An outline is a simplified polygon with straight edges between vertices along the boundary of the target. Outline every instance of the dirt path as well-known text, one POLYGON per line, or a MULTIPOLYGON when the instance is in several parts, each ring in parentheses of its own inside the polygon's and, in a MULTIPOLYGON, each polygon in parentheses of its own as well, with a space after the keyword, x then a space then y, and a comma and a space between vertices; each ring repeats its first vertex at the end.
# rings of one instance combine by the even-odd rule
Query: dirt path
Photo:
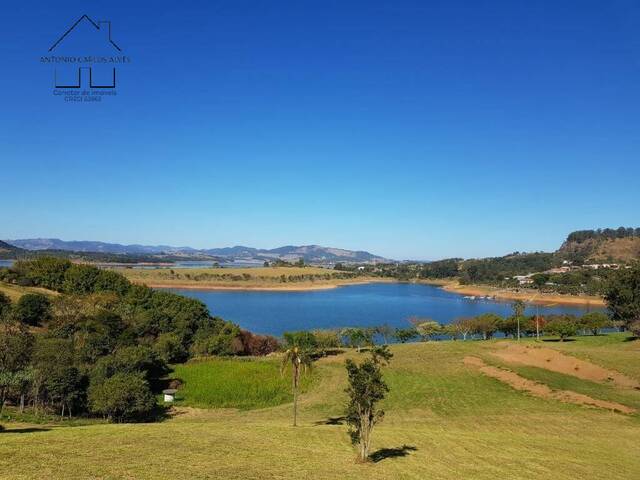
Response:
POLYGON ((619 403, 595 399, 586 395, 567 390, 553 390, 547 385, 524 378, 514 372, 485 364, 483 360, 477 357, 467 356, 464 360, 465 365, 471 366, 477 368, 484 374, 507 384, 513 388, 520 391, 525 391, 537 397, 553 399, 567 403, 572 403, 580 405, 586 405, 629 414, 635 412, 635 409, 619 403))
POLYGON ((608 370, 595 364, 566 355, 556 350, 542 347, 526 346, 511 343, 502 345, 501 349, 491 354, 505 361, 536 367, 572 376, 582 379, 602 383, 610 383, 623 388, 640 389, 640 383, 633 379, 613 370, 608 370))

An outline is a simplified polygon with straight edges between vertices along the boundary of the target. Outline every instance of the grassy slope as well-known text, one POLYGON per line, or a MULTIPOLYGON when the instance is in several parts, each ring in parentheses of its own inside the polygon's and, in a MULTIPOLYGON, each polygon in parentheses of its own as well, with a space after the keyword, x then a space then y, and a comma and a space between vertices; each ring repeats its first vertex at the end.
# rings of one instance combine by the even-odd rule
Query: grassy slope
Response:
POLYGON ((40 293, 46 295, 57 295, 57 293, 43 288, 35 287, 26 287, 0 282, 0 291, 10 297, 12 301, 16 301, 23 295, 27 293, 40 293))
MULTIPOLYGON (((0 478, 155 478, 296 479, 303 478, 326 479, 551 479, 636 479, 640 474, 640 417, 624 415, 536 398, 514 390, 461 364, 465 355, 487 356, 494 342, 457 342, 394 345, 395 358, 385 374, 392 389, 386 403, 387 415, 375 432, 373 449, 398 449, 405 445, 416 449, 405 456, 390 457, 370 466, 354 464, 354 453, 343 425, 326 424, 328 419, 341 416, 345 395, 344 357, 322 359, 316 370, 319 379, 301 399, 301 427, 291 428, 291 404, 249 411, 180 409, 180 414, 163 423, 140 425, 96 425, 80 427, 54 427, 48 431, 0 434, 0 478)), ((585 344, 585 350, 596 350, 600 359, 637 342, 623 343, 619 340, 597 346, 585 344)), ((580 339, 570 348, 579 349, 580 339)))

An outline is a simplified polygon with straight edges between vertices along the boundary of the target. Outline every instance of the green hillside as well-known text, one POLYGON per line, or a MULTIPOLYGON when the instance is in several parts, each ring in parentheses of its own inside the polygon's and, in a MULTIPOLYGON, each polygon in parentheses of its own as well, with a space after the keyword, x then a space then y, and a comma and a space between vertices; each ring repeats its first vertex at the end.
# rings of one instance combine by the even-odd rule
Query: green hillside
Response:
MULTIPOLYGON (((300 400, 300 427, 291 427, 291 403, 251 410, 178 408, 165 422, 149 424, 92 424, 78 427, 10 422, 5 424, 8 430, 0 435, 0 467, 4 477, 27 479, 45 478, 226 479, 490 479, 494 478, 568 480, 582 478, 611 480, 637 478, 640 473, 640 417, 538 397, 515 389, 464 363, 470 355, 549 384, 552 389, 569 389, 601 400, 622 402, 631 407, 640 408, 640 391, 530 368, 497 360, 493 353, 514 342, 497 341, 479 342, 445 341, 392 346, 394 358, 384 374, 391 389, 385 404, 386 416, 374 432, 372 464, 355 464, 355 453, 342 420, 346 384, 343 354, 321 360, 314 370, 315 379, 300 400)), ((640 381, 640 343, 627 341, 624 334, 595 337, 581 337, 574 342, 542 344, 611 369, 615 369, 640 381)), ((202 362, 183 365, 179 375, 190 378, 185 369, 202 367, 202 362)), ((254 382, 264 382, 265 371, 261 370, 254 382)), ((279 375, 275 367, 270 374, 276 382, 279 375)), ((363 355, 351 351, 346 355, 358 358, 363 355)))

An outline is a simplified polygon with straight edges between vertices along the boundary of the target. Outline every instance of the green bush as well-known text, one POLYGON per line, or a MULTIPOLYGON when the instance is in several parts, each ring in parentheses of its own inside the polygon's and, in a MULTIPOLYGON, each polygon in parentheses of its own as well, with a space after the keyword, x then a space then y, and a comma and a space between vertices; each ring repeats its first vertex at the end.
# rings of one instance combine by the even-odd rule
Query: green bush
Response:
POLYGON ((146 419, 151 415, 156 405, 154 397, 142 373, 128 373, 120 372, 98 384, 92 384, 89 390, 89 403, 92 412, 103 415, 111 421, 120 422, 146 419))
POLYGON ((233 355, 243 352, 243 347, 242 342, 239 337, 240 333, 239 327, 229 322, 225 322, 220 319, 214 319, 216 322, 198 330, 195 336, 191 351, 195 355, 203 356, 218 355, 233 355))
POLYGON ((159 335, 153 346, 153 348, 157 355, 167 363, 179 363, 185 361, 188 357, 188 352, 184 347, 179 337, 173 333, 164 333, 159 335))
POLYGON ((51 317, 51 303, 47 297, 38 293, 27 293, 21 297, 16 303, 13 312, 17 320, 27 325, 35 326, 47 322, 51 317))

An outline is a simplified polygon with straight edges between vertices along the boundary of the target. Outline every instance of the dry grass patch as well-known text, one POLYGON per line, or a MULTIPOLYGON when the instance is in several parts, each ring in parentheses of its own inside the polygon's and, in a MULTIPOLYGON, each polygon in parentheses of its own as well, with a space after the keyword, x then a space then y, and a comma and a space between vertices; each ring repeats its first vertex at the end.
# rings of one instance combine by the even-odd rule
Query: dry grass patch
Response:
POLYGON ((520 345, 512 343, 502 343, 500 349, 491 354, 505 361, 541 368, 587 380, 603 383, 610 383, 623 388, 640 389, 640 382, 619 372, 603 368, 588 361, 565 355, 557 350, 530 345, 520 345))

